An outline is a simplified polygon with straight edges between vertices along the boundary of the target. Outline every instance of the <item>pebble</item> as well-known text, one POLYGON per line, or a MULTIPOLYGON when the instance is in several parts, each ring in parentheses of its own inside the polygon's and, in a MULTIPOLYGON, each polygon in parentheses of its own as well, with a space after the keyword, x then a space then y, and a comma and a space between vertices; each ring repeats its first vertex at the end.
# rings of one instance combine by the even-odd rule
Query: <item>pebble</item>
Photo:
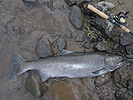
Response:
POLYGON ((22 0, 23 2, 30 3, 37 3, 39 1, 37 0, 22 0))
POLYGON ((88 49, 90 49, 90 43, 86 42, 83 44, 84 49, 85 48, 88 49))
POLYGON ((25 86, 26 90, 32 94, 33 96, 38 98, 39 97, 43 96, 44 94, 47 90, 47 89, 45 85, 45 84, 42 83, 39 76, 38 75, 35 70, 32 70, 32 72, 31 70, 27 80, 26 81, 25 86))
POLYGON ((83 42, 85 39, 84 35, 80 33, 76 35, 75 40, 77 42, 83 42))
POLYGON ((133 89, 133 80, 132 79, 128 79, 130 80, 127 80, 127 84, 126 84, 128 88, 129 89, 133 89))
POLYGON ((36 47, 36 51, 35 49, 37 55, 42 58, 44 57, 53 56, 54 54, 54 53, 52 49, 52 44, 51 44, 49 39, 48 38, 44 36, 38 43, 36 47))
POLYGON ((121 89, 121 88, 125 88, 124 87, 121 83, 115 83, 115 87, 116 86, 121 89))
POLYGON ((107 73, 107 74, 100 76, 96 77, 94 81, 95 85, 99 87, 106 83, 106 82, 110 81, 111 77, 111 73, 107 73))
POLYGON ((64 0, 66 4, 70 6, 77 2, 77 0, 64 0))
POLYGON ((123 91, 116 91, 115 97, 116 95, 116 100, 123 100, 123 91))
POLYGON ((119 45, 117 42, 114 46, 114 49, 117 49, 119 45))
POLYGON ((121 77, 118 71, 119 70, 115 70, 113 74, 112 72, 113 76, 112 74, 113 82, 117 83, 121 81, 121 77))
POLYGON ((131 34, 125 33, 121 33, 120 40, 121 45, 124 46, 128 45, 132 43, 133 43, 133 38, 131 34))
POLYGON ((126 51, 129 55, 133 55, 133 43, 127 46, 126 47, 126 51))
POLYGON ((36 50, 35 51, 38 56, 42 58, 44 57, 53 56, 54 55, 53 46, 52 46, 54 43, 59 37, 60 35, 61 37, 61 33, 59 32, 55 32, 51 34, 48 34, 40 39, 41 40, 37 43, 36 50))
POLYGON ((83 14, 80 8, 75 5, 71 7, 69 14, 69 19, 72 25, 77 29, 81 29, 83 27, 83 23, 84 19, 83 14))
POLYGON ((64 40, 66 39, 64 39, 60 37, 59 37, 56 42, 57 42, 57 46, 59 50, 60 51, 65 50, 67 46, 67 42, 64 40))
POLYGON ((115 6, 115 5, 109 2, 105 1, 101 1, 100 3, 99 1, 97 5, 102 7, 103 10, 101 11, 105 13, 106 12, 109 10, 113 9, 115 6))
POLYGON ((110 50, 110 48, 108 42, 103 42, 105 41, 101 42, 100 42, 96 44, 93 48, 98 50, 101 51, 106 51, 110 50))

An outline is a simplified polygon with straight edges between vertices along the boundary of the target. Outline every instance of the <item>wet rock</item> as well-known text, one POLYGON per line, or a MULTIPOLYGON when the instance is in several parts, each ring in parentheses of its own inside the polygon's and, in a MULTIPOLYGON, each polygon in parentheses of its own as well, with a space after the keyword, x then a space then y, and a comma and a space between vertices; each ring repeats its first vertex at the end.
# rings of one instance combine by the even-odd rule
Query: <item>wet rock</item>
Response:
POLYGON ((54 54, 52 48, 52 44, 51 44, 49 39, 48 38, 44 36, 38 43, 36 47, 36 51, 35 49, 37 55, 40 57, 44 57, 53 56, 54 54))
POLYGON ((72 6, 70 11, 69 14, 69 19, 72 25, 77 29, 81 29, 83 26, 83 21, 84 19, 83 14, 80 8, 75 5, 73 6, 72 6))
POLYGON ((97 94, 101 94, 102 92, 100 88, 99 87, 95 87, 95 88, 97 94))
POLYGON ((77 0, 79 1, 75 4, 79 7, 82 8, 83 4, 88 3, 90 3, 91 0, 77 0))
POLYGON ((123 84, 119 83, 115 83, 115 87, 116 86, 121 89, 122 88, 124 88, 123 84))
MULTIPOLYGON (((133 100, 133 89, 132 91, 131 89, 127 91, 128 93, 132 98, 133 100)), ((130 100, 131 100, 131 99, 130 98, 130 100)))
POLYGON ((39 1, 37 0, 22 0, 23 2, 28 3, 37 3, 39 1))
POLYGON ((57 44, 59 51, 67 49, 66 48, 67 44, 65 40, 63 38, 59 37, 56 42, 57 42, 57 44))
POLYGON ((92 27, 94 27, 101 32, 104 37, 105 33, 107 36, 112 37, 110 35, 112 34, 110 34, 113 29, 114 26, 115 25, 110 22, 100 18, 97 19, 93 19, 90 23, 92 27))
POLYGON ((123 93, 124 95, 123 91, 119 91, 121 90, 117 91, 116 92, 115 97, 116 95, 116 100, 124 100, 124 98, 123 93))
POLYGON ((85 39, 84 35, 80 33, 76 35, 75 40, 77 42, 83 42, 85 39))
MULTIPOLYGON (((102 1, 97 3, 92 3, 91 5, 101 11, 105 13, 115 7, 114 4, 110 3, 111 2, 102 1)), ((87 15, 95 17, 98 16, 97 14, 88 9, 86 8, 88 7, 86 7, 88 3, 85 3, 83 6, 83 7, 85 14, 89 14, 87 15)))
POLYGON ((119 45, 117 42, 114 46, 114 49, 117 49, 119 45))
POLYGON ((46 91, 47 90, 45 85, 41 82, 40 78, 36 72, 36 71, 33 70, 31 71, 30 72, 28 79, 26 80, 25 87, 27 91, 31 93, 34 97, 39 97, 43 96, 46 91))
POLYGON ((76 3, 78 1, 76 0, 64 0, 66 4, 68 4, 70 6, 76 3))
POLYGON ((90 43, 86 42, 83 44, 84 49, 85 48, 88 49, 90 49, 90 43))
POLYGON ((101 7, 102 7, 102 12, 104 12, 104 13, 109 10, 110 10, 115 7, 115 5, 109 2, 103 1, 100 2, 99 1, 97 5, 101 7))
POLYGON ((128 45, 132 43, 133 43, 133 36, 131 34, 125 33, 121 33, 120 40, 121 45, 124 46, 128 45))
POLYGON ((133 58, 133 55, 127 55, 125 56, 129 59, 133 58))
POLYGON ((112 77, 114 82, 117 83, 121 81, 121 77, 118 71, 119 70, 115 70, 112 74, 113 74, 112 77))
POLYGON ((127 80, 127 84, 126 84, 128 88, 129 89, 133 89, 133 80, 132 79, 128 79, 130 80, 127 80))
POLYGON ((96 77, 94 81, 95 85, 99 87, 106 83, 106 82, 110 81, 111 77, 111 73, 107 73, 107 74, 100 76, 96 77))
POLYGON ((100 88, 102 92, 99 96, 99 99, 102 100, 114 100, 114 97, 110 87, 108 86, 103 85, 103 86, 100 87, 100 88))
POLYGON ((52 46, 54 42, 58 39, 61 34, 60 32, 55 32, 51 34, 48 34, 40 39, 36 46, 36 47, 35 51, 38 56, 42 58, 44 57, 53 56, 54 54, 52 46))
POLYGON ((102 42, 100 42, 96 44, 93 48, 94 49, 101 51, 109 51, 110 49, 108 42, 104 41, 102 42))
POLYGON ((133 53, 133 43, 128 46, 126 46, 126 50, 129 55, 132 55, 133 53))

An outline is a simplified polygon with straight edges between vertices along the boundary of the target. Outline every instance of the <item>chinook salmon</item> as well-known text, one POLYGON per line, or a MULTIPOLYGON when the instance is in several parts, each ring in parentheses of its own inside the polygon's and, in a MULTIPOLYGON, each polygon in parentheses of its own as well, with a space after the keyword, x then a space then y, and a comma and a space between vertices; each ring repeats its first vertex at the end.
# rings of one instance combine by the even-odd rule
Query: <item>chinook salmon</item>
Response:
POLYGON ((13 52, 14 60, 14 65, 10 79, 16 78, 18 76, 24 73, 29 70, 36 70, 36 71, 40 77, 42 82, 46 81, 48 78, 53 77, 78 78, 89 77, 93 77, 98 76, 111 72, 125 64, 126 61, 125 60, 122 56, 114 54, 112 54, 104 52, 74 52, 68 51, 70 52, 64 51, 68 53, 58 56, 50 57, 46 57, 46 58, 34 61, 28 61, 26 60, 16 52, 13 52))

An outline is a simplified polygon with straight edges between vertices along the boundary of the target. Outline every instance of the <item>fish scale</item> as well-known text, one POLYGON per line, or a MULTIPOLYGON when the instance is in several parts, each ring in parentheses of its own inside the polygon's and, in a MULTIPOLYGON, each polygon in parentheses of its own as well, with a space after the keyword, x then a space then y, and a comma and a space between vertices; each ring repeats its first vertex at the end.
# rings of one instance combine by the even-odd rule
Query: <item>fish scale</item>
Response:
MULTIPOLYGON (((107 73, 113 71, 118 68, 125 64, 125 62, 127 61, 123 60, 122 56, 105 52, 71 52, 66 50, 65 53, 59 56, 50 57, 46 57, 46 58, 34 61, 27 61, 16 52, 13 53, 14 57, 14 67, 11 75, 10 78, 14 78, 24 73, 29 70, 36 70, 36 71, 39 75, 42 81, 43 82, 47 80, 48 78, 53 77, 58 77, 75 78, 92 77, 99 76, 107 73), (17 73, 16 75, 16 71, 18 71, 17 73), (113 66, 108 66, 111 65, 113 66)), ((62 52, 64 52, 63 50, 62 52)))

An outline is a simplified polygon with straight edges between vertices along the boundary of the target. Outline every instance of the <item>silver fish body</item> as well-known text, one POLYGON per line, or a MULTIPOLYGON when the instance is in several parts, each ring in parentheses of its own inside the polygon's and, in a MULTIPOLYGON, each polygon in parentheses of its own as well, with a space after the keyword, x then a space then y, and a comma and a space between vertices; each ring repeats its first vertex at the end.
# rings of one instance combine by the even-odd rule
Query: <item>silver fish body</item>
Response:
POLYGON ((46 57, 46 58, 35 61, 27 61, 23 58, 16 52, 13 53, 14 57, 14 67, 11 75, 10 78, 14 78, 20 75, 29 70, 36 70, 40 77, 42 81, 43 82, 47 80, 48 78, 53 77, 63 77, 76 78, 89 77, 93 77, 102 75, 107 73, 113 71, 118 68, 125 64, 123 57, 115 54, 111 54, 104 52, 87 52, 79 53, 81 52, 67 54, 65 55, 58 56, 52 57, 46 57))

